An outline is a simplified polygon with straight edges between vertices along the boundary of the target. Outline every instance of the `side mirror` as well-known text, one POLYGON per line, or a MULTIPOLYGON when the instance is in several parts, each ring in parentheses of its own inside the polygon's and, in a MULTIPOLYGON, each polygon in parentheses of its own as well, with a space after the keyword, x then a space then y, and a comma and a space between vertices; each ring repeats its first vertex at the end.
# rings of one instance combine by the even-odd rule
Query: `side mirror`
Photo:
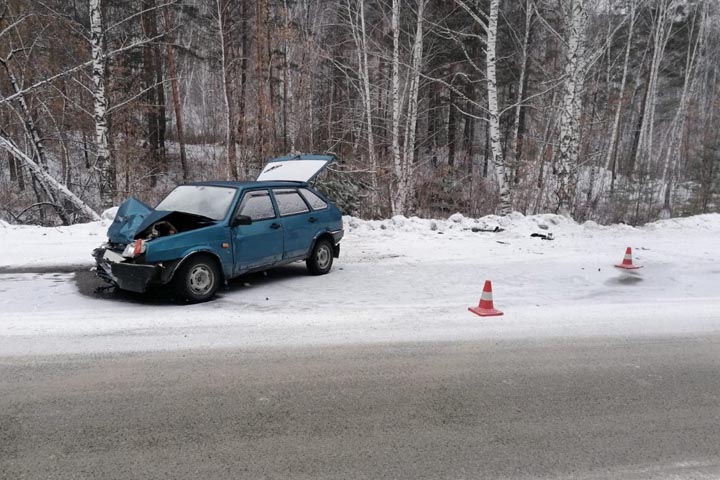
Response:
POLYGON ((233 218, 231 222, 231 226, 234 227, 242 225, 249 225, 252 223, 252 219, 250 216, 244 215, 237 215, 237 216, 233 218))

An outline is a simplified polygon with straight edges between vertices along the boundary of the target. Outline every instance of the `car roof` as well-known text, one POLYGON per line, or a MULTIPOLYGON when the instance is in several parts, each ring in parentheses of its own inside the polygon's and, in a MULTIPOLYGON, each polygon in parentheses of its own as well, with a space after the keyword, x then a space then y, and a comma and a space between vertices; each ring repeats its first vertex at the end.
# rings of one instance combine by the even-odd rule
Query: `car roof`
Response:
POLYGON ((242 189, 246 188, 271 187, 290 187, 307 186, 307 182, 291 181, 204 181, 200 182, 192 182, 185 185, 204 186, 209 186, 226 187, 242 189))

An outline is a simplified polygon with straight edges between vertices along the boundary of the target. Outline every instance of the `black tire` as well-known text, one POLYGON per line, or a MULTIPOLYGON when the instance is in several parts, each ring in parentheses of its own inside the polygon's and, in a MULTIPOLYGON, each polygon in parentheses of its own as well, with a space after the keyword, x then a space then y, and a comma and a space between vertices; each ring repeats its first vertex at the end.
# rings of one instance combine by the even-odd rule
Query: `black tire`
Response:
POLYGON ((317 241, 310 256, 306 261, 307 267, 311 274, 316 275, 322 275, 328 273, 332 266, 334 255, 334 249, 332 244, 327 238, 322 238, 317 241))
POLYGON ((220 270, 216 261, 211 257, 204 255, 198 255, 190 258, 184 262, 174 274, 172 282, 172 286, 176 301, 183 303, 197 303, 204 302, 212 298, 217 291, 222 280, 220 270))

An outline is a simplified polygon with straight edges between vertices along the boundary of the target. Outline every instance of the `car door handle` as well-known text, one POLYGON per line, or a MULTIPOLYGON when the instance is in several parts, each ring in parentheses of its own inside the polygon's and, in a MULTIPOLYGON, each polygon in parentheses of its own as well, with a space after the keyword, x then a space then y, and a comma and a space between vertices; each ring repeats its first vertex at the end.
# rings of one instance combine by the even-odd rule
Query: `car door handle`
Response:
POLYGON ((281 227, 281 224, 277 223, 272 223, 270 226, 271 229, 277 229, 281 227))
POLYGON ((311 223, 314 223, 318 221, 318 218, 314 217, 311 217, 307 220, 311 223))

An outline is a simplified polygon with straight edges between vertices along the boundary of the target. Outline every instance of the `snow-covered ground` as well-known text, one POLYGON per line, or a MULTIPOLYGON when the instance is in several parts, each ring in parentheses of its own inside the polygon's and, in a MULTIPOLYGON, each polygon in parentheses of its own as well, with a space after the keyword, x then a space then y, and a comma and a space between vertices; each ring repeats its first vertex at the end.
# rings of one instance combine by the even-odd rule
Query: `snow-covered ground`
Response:
POLYGON ((329 275, 317 277, 307 275, 303 263, 237 280, 213 302, 189 306, 177 306, 163 300, 82 292, 74 273, 16 273, 22 269, 92 264, 91 250, 103 242, 109 221, 57 228, 0 225, 0 355, 44 354, 198 348, 216 348, 376 342, 596 336, 643 336, 699 334, 720 332, 720 214, 661 221, 639 228, 620 225, 604 227, 590 222, 581 225, 555 215, 465 218, 457 214, 445 221, 398 217, 378 222, 345 217, 346 234, 340 258, 329 275), (500 317, 479 318, 466 310, 477 304, 485 279, 492 280, 496 307, 506 313, 500 317), (635 263, 645 268, 629 274, 612 267, 621 261, 626 247, 633 246, 635 263), (530 237, 531 233, 554 234, 553 242, 530 237), (499 233, 472 231, 497 227, 506 229, 499 233))

